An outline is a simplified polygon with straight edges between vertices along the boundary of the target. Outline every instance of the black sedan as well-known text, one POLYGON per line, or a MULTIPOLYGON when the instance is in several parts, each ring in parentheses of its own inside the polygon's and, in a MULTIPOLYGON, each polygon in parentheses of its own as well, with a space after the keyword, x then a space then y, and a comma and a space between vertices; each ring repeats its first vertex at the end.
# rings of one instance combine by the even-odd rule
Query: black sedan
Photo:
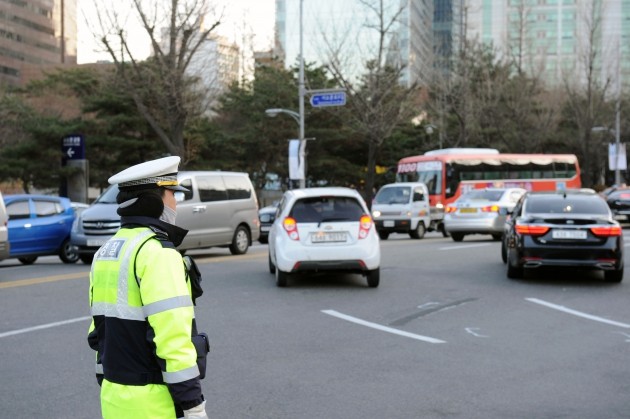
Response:
POLYGON ((506 223, 503 252, 507 263, 507 277, 512 278, 522 278, 525 270, 543 267, 573 267, 602 270, 606 281, 613 282, 622 282, 624 270, 623 259, 623 238, 622 229, 618 222, 614 220, 610 209, 602 197, 592 192, 574 191, 559 191, 557 192, 530 192, 524 195, 518 203, 506 223))
POLYGON ((268 244, 268 239, 269 231, 275 219, 278 204, 276 203, 271 205, 260 209, 258 212, 260 224, 260 235, 258 241, 262 244, 268 244))
POLYGON ((621 219, 630 221, 630 188, 618 188, 606 195, 606 200, 613 214, 617 219, 621 219))

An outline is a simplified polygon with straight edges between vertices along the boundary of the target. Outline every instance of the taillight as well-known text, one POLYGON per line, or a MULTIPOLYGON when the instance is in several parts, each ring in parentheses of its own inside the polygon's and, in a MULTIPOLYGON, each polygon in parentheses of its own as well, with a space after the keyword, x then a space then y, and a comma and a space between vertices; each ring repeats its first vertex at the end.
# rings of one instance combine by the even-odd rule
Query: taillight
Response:
POLYGON ((290 239, 297 241, 299 241, 299 236, 297 228, 297 224, 295 219, 291 217, 286 217, 283 222, 283 226, 288 235, 290 239))
POLYGON ((445 213, 451 213, 455 212, 457 208, 453 206, 448 205, 445 209, 445 213))
POLYGON ((602 226, 598 227, 593 227, 589 230, 595 235, 601 237, 610 237, 621 236, 622 230, 620 226, 602 226))
POLYGON ((360 219, 359 239, 363 239, 367 237, 370 229, 371 228, 373 223, 371 218, 367 215, 362 215, 360 219))
POLYGON ((537 225, 523 224, 517 224, 515 227, 517 233, 524 235, 530 235, 534 236, 543 235, 549 231, 549 227, 537 225))
POLYGON ((500 208, 499 207, 498 205, 489 205, 491 206, 486 206, 481 208, 482 212, 496 212, 498 213, 500 208))

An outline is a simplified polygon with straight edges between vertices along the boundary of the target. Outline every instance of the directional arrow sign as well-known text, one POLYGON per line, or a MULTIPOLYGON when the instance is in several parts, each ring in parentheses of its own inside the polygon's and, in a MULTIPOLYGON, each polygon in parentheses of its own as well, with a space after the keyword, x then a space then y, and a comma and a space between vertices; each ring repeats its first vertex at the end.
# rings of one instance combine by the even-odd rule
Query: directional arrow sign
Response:
POLYGON ((310 102, 313 107, 340 106, 344 106, 346 103, 346 93, 342 91, 341 92, 337 92, 323 93, 313 94, 310 99, 310 102))

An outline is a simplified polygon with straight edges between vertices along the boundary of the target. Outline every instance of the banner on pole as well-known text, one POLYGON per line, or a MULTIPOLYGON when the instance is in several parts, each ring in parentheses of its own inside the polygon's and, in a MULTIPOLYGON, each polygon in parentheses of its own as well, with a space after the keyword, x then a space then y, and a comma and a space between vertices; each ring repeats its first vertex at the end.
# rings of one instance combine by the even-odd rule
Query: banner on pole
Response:
POLYGON ((627 166, 626 147, 625 143, 619 143, 618 146, 619 149, 617 154, 617 143, 609 143, 609 150, 608 154, 609 160, 609 170, 627 170, 627 166))
POLYGON ((301 144, 300 140, 294 139, 289 141, 288 157, 289 167, 289 178, 292 180, 301 180, 305 179, 305 167, 303 159, 300 157, 304 154, 300 152, 300 148, 301 144))

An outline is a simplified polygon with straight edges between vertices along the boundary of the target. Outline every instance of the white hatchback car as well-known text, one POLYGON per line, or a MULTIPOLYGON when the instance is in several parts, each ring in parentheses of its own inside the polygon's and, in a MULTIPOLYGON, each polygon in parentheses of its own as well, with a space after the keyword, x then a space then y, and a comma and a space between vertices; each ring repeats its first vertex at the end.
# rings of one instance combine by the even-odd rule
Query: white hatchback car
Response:
POLYGON ((380 243, 374 224, 364 200, 358 192, 352 189, 341 187, 324 187, 289 190, 284 194, 277 211, 275 220, 269 233, 269 271, 275 273, 277 286, 286 287, 291 274, 301 272, 342 271, 365 275, 369 287, 378 287, 380 279, 380 243))

